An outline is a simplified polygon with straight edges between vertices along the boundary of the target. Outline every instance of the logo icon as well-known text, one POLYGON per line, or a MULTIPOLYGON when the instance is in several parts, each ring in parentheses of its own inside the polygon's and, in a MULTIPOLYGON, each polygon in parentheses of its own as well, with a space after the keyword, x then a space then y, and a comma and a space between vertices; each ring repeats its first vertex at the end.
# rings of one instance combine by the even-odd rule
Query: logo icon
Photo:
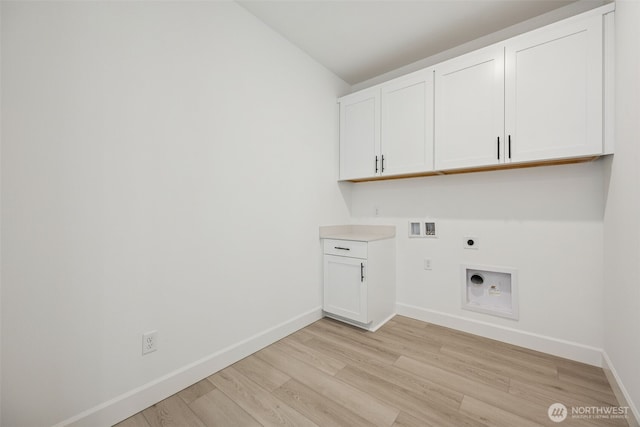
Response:
POLYGON ((561 403, 555 403, 550 405, 548 409, 548 416, 550 420, 554 422, 559 423, 563 421, 567 418, 568 412, 567 407, 561 403))

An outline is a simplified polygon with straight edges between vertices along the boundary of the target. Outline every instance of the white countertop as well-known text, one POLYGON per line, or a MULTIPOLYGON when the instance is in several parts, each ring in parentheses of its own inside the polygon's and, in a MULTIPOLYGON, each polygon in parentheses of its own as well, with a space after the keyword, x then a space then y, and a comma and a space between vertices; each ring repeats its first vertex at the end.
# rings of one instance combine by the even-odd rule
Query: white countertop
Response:
POLYGON ((396 226, 380 225, 353 225, 348 225, 324 226, 319 227, 319 234, 321 239, 333 239, 359 241, 369 242, 370 241, 380 240, 394 238, 396 233, 396 226))

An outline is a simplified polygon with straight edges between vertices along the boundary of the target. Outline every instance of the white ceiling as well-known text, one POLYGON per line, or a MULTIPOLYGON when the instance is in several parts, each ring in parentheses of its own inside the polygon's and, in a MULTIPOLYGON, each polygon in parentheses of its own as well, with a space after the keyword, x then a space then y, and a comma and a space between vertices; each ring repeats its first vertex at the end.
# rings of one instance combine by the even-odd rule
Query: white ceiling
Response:
MULTIPOLYGON (((567 5, 576 0, 387 0, 383 1, 361 0, 307 0, 287 1, 265 0, 239 0, 238 3, 269 26, 306 52, 349 84, 356 84, 486 35, 567 5)), ((597 2, 594 0, 581 0, 585 2, 597 2)))

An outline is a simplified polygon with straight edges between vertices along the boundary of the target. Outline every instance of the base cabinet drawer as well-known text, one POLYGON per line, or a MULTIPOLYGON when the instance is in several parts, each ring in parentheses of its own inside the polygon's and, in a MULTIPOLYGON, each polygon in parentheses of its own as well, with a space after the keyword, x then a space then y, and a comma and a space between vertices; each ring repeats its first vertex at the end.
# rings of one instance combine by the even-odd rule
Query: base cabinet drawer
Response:
POLYGON ((366 259, 367 257, 368 242, 346 240, 326 239, 324 241, 324 254, 366 259))

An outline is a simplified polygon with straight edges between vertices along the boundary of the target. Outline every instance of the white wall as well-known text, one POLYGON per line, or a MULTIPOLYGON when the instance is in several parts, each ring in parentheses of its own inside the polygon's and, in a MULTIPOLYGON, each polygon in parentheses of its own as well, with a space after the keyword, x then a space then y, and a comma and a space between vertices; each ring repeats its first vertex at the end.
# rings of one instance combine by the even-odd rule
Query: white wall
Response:
MULTIPOLYGON (((1 253, 2 251, 1 239, 2 229, 1 225, 2 211, 1 207, 2 203, 2 198, 0 193, 0 425, 2 418, 2 386, 1 388, 2 380, 2 353, 1 349, 2 337, 2 277, 1 273, 2 257, 1 253)), ((2 154, 2 115, 0 110, 0 190, 1 188, 2 164, 1 160, 2 154)), ((0 3, 0 64, 2 60, 2 33, 1 29, 2 17, 2 7, 0 3)), ((2 87, 1 83, 2 79, 2 67, 0 66, 0 100, 2 97, 2 87)))
POLYGON ((607 177, 606 209, 604 219, 605 271, 604 293, 605 351, 611 365, 627 394, 626 398, 635 406, 636 416, 640 421, 640 376, 637 371, 640 358, 640 340, 637 335, 640 322, 640 217, 640 178, 638 171, 640 152, 640 48, 640 1, 616 1, 616 154, 608 166, 607 177))
POLYGON ((345 92, 345 84, 232 2, 2 2, 2 418, 4 426, 44 426, 59 422, 162 377, 273 326, 320 307, 321 297, 318 225, 348 222, 347 202, 336 183, 338 129, 336 96, 345 92), (141 333, 154 329, 159 331, 159 351, 141 357, 141 333))
POLYGON ((416 308, 410 312, 424 319, 596 364, 600 364, 599 351, 603 346, 602 305, 603 249, 602 223, 603 207, 603 160, 590 163, 353 184, 352 192, 352 213, 354 222, 392 223, 398 227, 397 250, 397 280, 399 309, 404 305, 416 308), (520 319, 516 321, 461 309, 461 263, 511 267, 519 271, 520 319), (408 220, 428 217, 436 221, 437 239, 408 239, 408 220), (478 236, 480 245, 478 250, 463 249, 463 236, 478 236), (425 271, 422 265, 425 258, 432 259, 433 270, 425 271), (372 215, 376 206, 381 214, 377 218, 372 215))

